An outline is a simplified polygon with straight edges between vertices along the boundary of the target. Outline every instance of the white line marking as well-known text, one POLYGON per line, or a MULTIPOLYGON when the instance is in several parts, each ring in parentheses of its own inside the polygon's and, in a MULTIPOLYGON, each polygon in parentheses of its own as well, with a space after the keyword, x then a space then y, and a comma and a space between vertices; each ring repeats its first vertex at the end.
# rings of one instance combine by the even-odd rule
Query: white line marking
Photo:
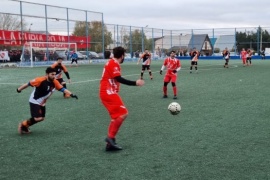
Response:
MULTIPOLYGON (((198 67, 200 71, 209 70, 220 69, 224 69, 223 67, 219 68, 204 69, 200 69, 200 67, 206 67, 217 66, 221 66, 224 64, 216 64, 218 65, 214 65, 198 66, 198 67)), ((79 81, 73 82, 70 84, 76 84, 85 83, 89 82, 100 81, 100 79, 89 79, 91 80, 79 81)), ((0 83, 0 85, 21 85, 25 83, 23 83, 0 83)), ((136 75, 137 76, 141 75, 139 74, 132 74, 128 75, 124 75, 123 77, 134 76, 136 75)), ((237 68, 238 66, 236 65, 239 64, 238 62, 237 64, 233 64, 230 66, 233 66, 233 68, 237 68)), ((189 72, 189 68, 181 68, 181 70, 186 70, 184 71, 188 70, 189 72)), ((152 70, 152 73, 159 73, 159 71, 155 71, 153 72, 152 70)))

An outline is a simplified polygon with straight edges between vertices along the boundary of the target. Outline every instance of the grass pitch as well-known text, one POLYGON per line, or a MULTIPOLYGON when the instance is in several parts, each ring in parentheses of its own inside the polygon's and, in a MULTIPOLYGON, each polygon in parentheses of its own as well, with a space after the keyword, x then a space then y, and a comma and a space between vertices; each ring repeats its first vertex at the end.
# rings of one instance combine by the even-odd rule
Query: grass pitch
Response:
MULTIPOLYGON (((104 64, 94 64, 68 68, 73 83, 67 85, 68 89, 78 95, 79 100, 71 99, 63 99, 62 93, 56 91, 47 102, 46 120, 31 127, 32 134, 20 136, 17 132, 17 126, 20 121, 30 117, 28 99, 32 90, 31 86, 18 95, 16 88, 34 78, 45 74, 45 68, 32 68, 0 69, 0 88, 1 94, 0 113, 1 117, 0 146, 0 179, 87 179, 163 179, 270 179, 270 142, 270 113, 269 78, 270 61, 253 61, 253 65, 249 67, 242 67, 240 60, 231 61, 228 69, 223 68, 224 61, 215 60, 201 60, 198 67, 199 73, 189 73, 189 61, 181 61, 182 68, 178 75, 177 85, 179 93, 177 100, 172 99, 173 95, 171 85, 168 86, 168 99, 162 99, 163 75, 158 74, 163 61, 156 61, 150 66, 153 72, 154 80, 150 80, 148 73, 144 73, 145 87, 132 87, 121 85, 120 94, 129 111, 129 116, 123 124, 117 137, 118 142, 125 150, 115 153, 104 152, 105 144, 104 140, 109 122, 109 115, 101 104, 98 96, 99 82, 104 64), (168 112, 167 107, 172 101, 177 101, 183 108, 179 115, 173 116, 168 112)), ((128 79, 135 80, 139 78, 141 66, 131 62, 122 64, 122 75, 128 79)))

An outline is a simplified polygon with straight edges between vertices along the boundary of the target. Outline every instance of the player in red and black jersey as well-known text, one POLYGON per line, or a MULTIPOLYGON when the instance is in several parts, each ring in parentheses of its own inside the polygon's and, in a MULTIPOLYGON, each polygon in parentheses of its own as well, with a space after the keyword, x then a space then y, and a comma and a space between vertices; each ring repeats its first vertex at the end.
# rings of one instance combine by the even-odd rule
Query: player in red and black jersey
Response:
POLYGON ((111 118, 110 125, 109 125, 107 138, 105 140, 107 143, 106 147, 106 151, 122 150, 122 148, 116 144, 115 138, 123 122, 128 116, 128 111, 121 98, 118 93, 120 89, 120 83, 131 86, 144 86, 144 81, 140 79, 136 81, 131 81, 126 79, 121 76, 121 69, 120 64, 123 63, 125 55, 125 49, 122 47, 117 47, 113 49, 114 57, 109 60, 105 65, 103 71, 102 77, 100 83, 100 92, 99 90, 100 98, 102 103, 108 111, 111 118))
MULTIPOLYGON (((66 83, 63 79, 62 74, 62 72, 64 72, 67 78, 69 83, 71 83, 71 81, 69 73, 65 65, 62 63, 63 59, 64 58, 58 57, 56 62, 50 66, 55 69, 56 69, 56 75, 55 77, 58 82, 62 85, 63 85, 64 88, 67 88, 66 83)), ((65 98, 65 93, 63 93, 63 94, 65 98)))
POLYGON ((139 64, 140 61, 143 60, 142 63, 141 79, 143 79, 143 75, 145 71, 145 69, 147 69, 149 73, 151 81, 153 79, 152 74, 150 67, 151 63, 151 53, 147 50, 149 49, 145 49, 145 51, 138 60, 137 64, 139 64))
POLYGON ((55 89, 65 93, 70 97, 78 99, 78 97, 65 88, 55 79, 56 75, 56 71, 54 68, 48 67, 46 70, 46 76, 38 77, 32 80, 28 83, 24 84, 18 88, 17 87, 17 92, 19 93, 30 86, 34 87, 34 89, 30 96, 29 100, 30 106, 31 118, 28 119, 23 121, 24 122, 19 123, 18 132, 21 134, 30 133, 29 126, 31 126, 35 124, 44 120, 45 118, 46 110, 45 105, 47 100, 52 94, 55 89))
POLYGON ((227 48, 226 46, 225 51, 224 49, 222 53, 225 60, 224 68, 228 68, 228 65, 230 57, 230 53, 227 48))

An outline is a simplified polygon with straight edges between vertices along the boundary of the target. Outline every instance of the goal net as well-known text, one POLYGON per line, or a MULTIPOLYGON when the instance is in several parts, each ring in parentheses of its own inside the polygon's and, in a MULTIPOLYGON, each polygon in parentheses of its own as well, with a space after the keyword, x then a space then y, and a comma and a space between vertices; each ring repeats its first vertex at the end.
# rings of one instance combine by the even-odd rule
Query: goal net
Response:
POLYGON ((75 43, 52 42, 27 42, 23 47, 21 58, 20 66, 29 67, 42 66, 46 66, 50 65, 59 57, 63 58, 64 61, 68 60, 71 53, 71 52, 75 51, 76 53, 77 49, 77 44, 75 43))

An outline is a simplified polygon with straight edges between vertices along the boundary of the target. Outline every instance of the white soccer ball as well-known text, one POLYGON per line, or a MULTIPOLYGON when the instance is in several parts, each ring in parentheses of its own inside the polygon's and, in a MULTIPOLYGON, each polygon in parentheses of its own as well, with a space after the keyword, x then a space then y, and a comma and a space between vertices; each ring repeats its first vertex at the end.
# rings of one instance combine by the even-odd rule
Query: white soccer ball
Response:
POLYGON ((169 112, 173 115, 176 115, 180 113, 181 109, 181 108, 180 104, 176 102, 173 102, 169 104, 168 108, 169 112))

